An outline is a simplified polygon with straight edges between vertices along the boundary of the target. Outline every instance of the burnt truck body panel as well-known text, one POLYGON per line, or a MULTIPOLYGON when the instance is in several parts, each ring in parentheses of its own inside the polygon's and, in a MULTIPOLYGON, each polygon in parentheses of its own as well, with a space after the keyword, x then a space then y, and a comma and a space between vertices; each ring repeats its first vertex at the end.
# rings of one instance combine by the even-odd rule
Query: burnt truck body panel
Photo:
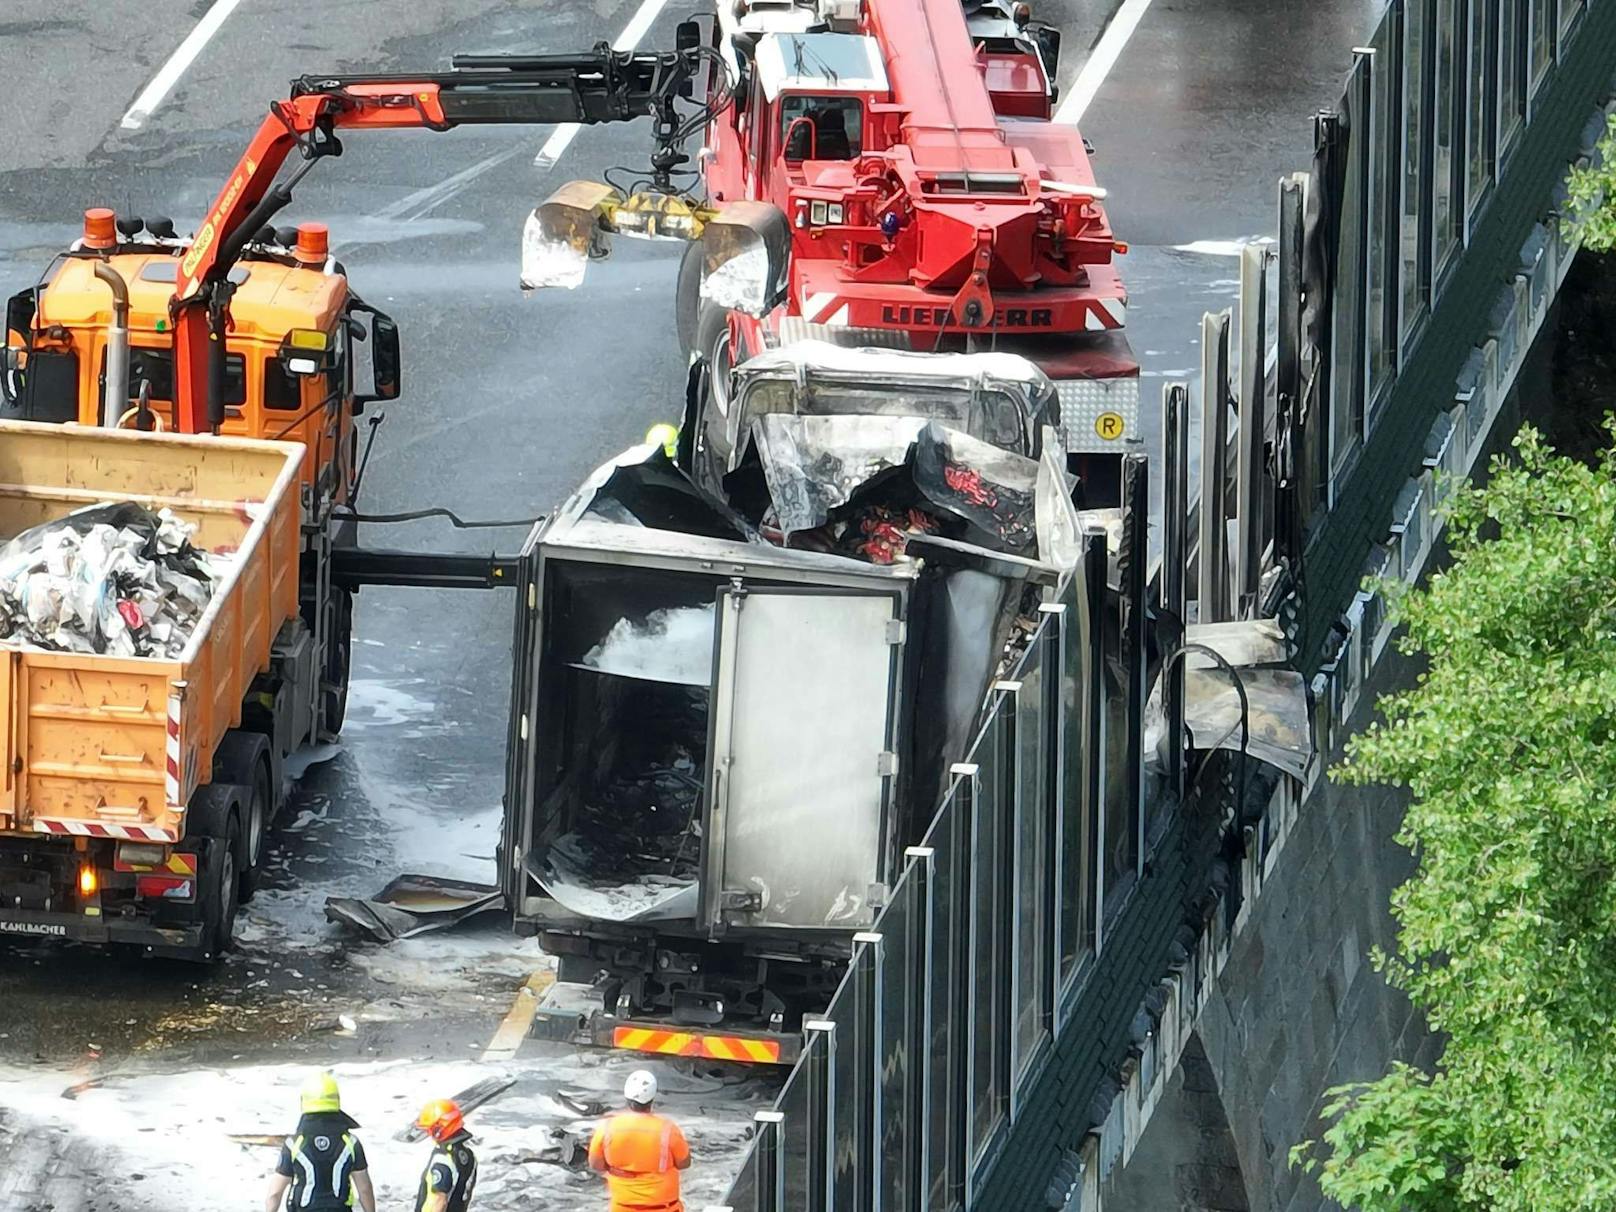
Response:
POLYGON ((789 1030, 833 988, 855 932, 873 924, 902 857, 930 820, 948 764, 968 747, 1028 584, 1051 573, 1044 565, 956 544, 936 544, 928 557, 884 564, 765 543, 715 501, 709 517, 668 478, 668 463, 643 447, 597 473, 559 512, 531 532, 521 558, 524 582, 517 620, 501 880, 517 926, 561 957, 562 980, 595 980, 606 1012, 656 1014, 680 1023, 757 1018, 789 1030))

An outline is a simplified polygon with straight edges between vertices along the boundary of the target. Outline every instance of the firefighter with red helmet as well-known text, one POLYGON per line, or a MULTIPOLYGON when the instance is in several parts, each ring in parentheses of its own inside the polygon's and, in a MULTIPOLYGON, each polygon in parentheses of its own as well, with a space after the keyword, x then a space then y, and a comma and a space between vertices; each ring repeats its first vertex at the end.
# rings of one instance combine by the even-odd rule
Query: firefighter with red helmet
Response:
POLYGON ((466 1129, 461 1109, 452 1100, 437 1100, 425 1105, 417 1121, 417 1126, 433 1138, 434 1148, 422 1175, 414 1212, 468 1212, 477 1177, 477 1161, 469 1143, 473 1139, 466 1129))

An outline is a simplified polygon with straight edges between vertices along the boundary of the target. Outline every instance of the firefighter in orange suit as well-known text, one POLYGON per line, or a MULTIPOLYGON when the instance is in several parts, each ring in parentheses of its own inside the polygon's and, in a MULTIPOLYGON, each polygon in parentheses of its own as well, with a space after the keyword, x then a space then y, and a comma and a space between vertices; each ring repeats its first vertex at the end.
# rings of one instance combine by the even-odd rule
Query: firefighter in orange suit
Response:
POLYGON ((610 1212, 683 1212, 679 1173, 692 1163, 689 1148, 682 1131, 673 1121, 651 1110, 658 1091, 654 1075, 642 1069, 629 1075, 623 1092, 629 1108, 611 1117, 597 1128, 590 1143, 589 1162, 592 1169, 606 1175, 610 1198, 610 1212))

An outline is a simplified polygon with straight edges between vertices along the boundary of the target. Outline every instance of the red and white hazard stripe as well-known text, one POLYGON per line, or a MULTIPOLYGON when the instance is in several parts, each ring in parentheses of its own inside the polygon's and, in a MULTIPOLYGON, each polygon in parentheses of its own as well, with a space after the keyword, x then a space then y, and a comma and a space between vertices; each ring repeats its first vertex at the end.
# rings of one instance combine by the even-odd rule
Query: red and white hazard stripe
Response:
POLYGON ((152 842, 175 842, 180 839, 175 831, 145 825, 117 825, 66 818, 47 818, 35 817, 32 822, 35 832, 56 835, 65 835, 152 842))
POLYGON ((829 326, 837 326, 846 325, 849 320, 849 304, 833 292, 816 292, 804 290, 802 297, 801 315, 804 320, 829 326))
POLYGON ((180 724, 182 697, 179 693, 171 693, 167 707, 166 763, 165 772, 165 793, 168 806, 178 806, 183 804, 183 764, 180 734, 180 724))
POLYGON ((1094 306, 1090 308, 1085 317, 1085 328, 1090 331, 1097 331, 1122 328, 1126 326, 1126 301, 1122 298, 1102 297, 1094 300, 1094 306))

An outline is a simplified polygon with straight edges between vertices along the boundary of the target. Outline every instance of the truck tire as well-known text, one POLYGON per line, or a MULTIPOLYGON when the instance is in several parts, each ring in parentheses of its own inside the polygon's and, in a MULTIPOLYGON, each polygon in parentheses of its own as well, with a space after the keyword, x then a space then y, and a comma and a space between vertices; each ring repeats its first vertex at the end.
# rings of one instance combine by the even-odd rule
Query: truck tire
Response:
POLYGON ((345 719, 351 669, 352 623, 352 593, 347 590, 333 590, 331 596, 332 617, 329 632, 330 638, 322 675, 324 686, 322 694, 323 711, 322 725, 318 739, 323 742, 334 741, 339 735, 345 719))
POLYGON ((687 246, 682 258, 677 276, 675 297, 676 311, 676 331, 682 352, 687 356, 700 349, 698 335, 703 307, 700 295, 700 281, 704 249, 698 241, 687 246))
POLYGON ((225 839, 213 839, 204 869, 208 874, 199 893, 205 897, 201 961, 215 963, 222 959, 232 941, 238 906, 239 867, 242 850, 239 821, 233 817, 225 839))
POLYGON ((214 758, 215 776, 242 788, 238 890, 241 903, 249 902, 261 882, 272 821, 279 805, 278 788, 273 787, 268 740, 262 734, 234 729, 226 734, 214 758))
POLYGON ((200 964, 216 963, 228 947, 233 933, 239 897, 240 867, 242 849, 239 805, 244 789, 216 782, 201 789, 193 799, 186 832, 199 842, 199 883, 193 921, 199 920, 201 928, 199 942, 178 956, 184 962, 200 964))

